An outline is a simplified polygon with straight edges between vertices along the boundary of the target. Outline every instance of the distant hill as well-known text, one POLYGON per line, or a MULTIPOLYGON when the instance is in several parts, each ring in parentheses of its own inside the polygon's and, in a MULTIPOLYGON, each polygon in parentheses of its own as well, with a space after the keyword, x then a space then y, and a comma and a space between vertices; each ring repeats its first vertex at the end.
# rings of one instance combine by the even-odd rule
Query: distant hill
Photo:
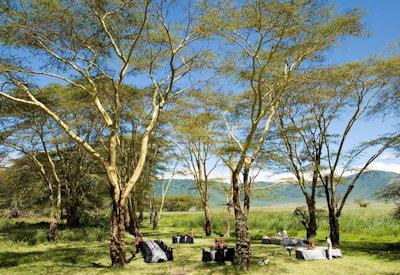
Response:
MULTIPOLYGON (((396 177, 400 177, 400 174, 391 172, 377 171, 367 171, 362 174, 359 179, 349 198, 349 202, 356 198, 360 198, 365 200, 372 201, 376 201, 375 193, 377 192, 392 182, 396 177)), ((256 207, 279 205, 290 203, 304 204, 304 198, 298 186, 292 183, 286 182, 270 190, 257 192, 254 196, 251 204, 256 207)), ((197 188, 192 180, 184 179, 175 179, 171 182, 167 197, 168 196, 181 195, 188 195, 199 196, 197 188)), ((212 208, 222 208, 226 203, 226 198, 223 189, 223 183, 216 183, 212 185, 210 196, 210 203, 212 208)), ((274 183, 268 182, 255 182, 254 187, 268 186, 274 183)), ((344 190, 345 186, 350 183, 354 176, 349 176, 345 181, 344 185, 339 187, 339 190, 344 190)), ((322 190, 319 193, 318 201, 324 202, 322 190)), ((161 184, 156 187, 156 194, 161 195, 161 184)))

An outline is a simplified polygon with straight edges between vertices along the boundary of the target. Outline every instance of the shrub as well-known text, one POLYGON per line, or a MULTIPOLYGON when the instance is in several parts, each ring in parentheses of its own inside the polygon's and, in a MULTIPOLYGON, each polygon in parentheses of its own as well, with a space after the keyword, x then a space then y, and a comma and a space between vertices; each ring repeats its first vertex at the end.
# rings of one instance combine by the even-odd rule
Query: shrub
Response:
POLYGON ((202 208, 201 202, 200 202, 198 197, 193 196, 189 195, 178 195, 176 196, 170 196, 166 197, 165 201, 164 208, 167 211, 188 211, 192 208, 199 210, 202 208))
POLYGON ((361 207, 362 208, 366 208, 368 205, 368 203, 362 199, 354 199, 354 203, 355 203, 361 207))

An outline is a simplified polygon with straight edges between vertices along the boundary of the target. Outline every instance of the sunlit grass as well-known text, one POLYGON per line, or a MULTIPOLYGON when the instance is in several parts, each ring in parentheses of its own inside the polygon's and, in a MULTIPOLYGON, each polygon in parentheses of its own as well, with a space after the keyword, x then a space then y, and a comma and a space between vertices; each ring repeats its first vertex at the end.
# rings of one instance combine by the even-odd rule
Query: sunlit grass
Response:
MULTIPOLYGON (((0 224, 0 274, 42 274, 46 273, 101 274, 105 273, 132 274, 223 274, 241 273, 230 264, 202 264, 201 259, 201 248, 206 248, 213 244, 213 238, 222 233, 224 220, 224 213, 220 211, 213 211, 214 229, 216 233, 206 239, 201 232, 202 213, 193 212, 179 213, 163 213, 160 229, 152 231, 146 219, 143 231, 144 238, 160 238, 174 248, 174 262, 146 265, 140 255, 124 268, 111 268, 108 252, 107 229, 103 220, 97 228, 94 224, 75 230, 60 229, 60 240, 56 243, 48 243, 46 239, 47 233, 47 225, 39 220, 24 220, 30 224, 14 224, 20 220, 1 219, 0 224), (194 227, 197 234, 194 244, 171 244, 171 235, 187 233, 190 227, 194 227)), ((291 215, 291 209, 254 210, 248 218, 252 237, 252 262, 249 273, 256 274, 281 274, 285 273, 310 274, 400 274, 400 223, 391 217, 389 206, 374 210, 370 207, 366 209, 350 208, 345 211, 341 220, 344 258, 331 261, 316 261, 308 262, 290 259, 287 252, 282 246, 262 245, 260 241, 261 236, 273 234, 280 227, 285 227, 292 236, 303 236, 305 232, 291 215), (258 260, 269 258, 271 263, 267 266, 258 266, 258 260), (385 253, 388 251, 397 251, 397 253, 385 253)), ((328 224, 324 221, 320 226, 318 238, 322 245, 322 240, 328 233, 328 224)), ((133 249, 132 236, 127 235, 126 242, 129 251, 133 249)), ((226 240, 228 246, 234 247, 234 236, 226 240)))

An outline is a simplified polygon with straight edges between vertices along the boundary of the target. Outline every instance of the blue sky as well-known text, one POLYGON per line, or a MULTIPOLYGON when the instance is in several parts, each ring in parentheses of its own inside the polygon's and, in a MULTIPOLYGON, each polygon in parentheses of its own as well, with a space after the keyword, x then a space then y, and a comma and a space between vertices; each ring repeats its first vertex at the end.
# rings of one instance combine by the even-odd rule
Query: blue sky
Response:
MULTIPOLYGON (((400 0, 329 0, 332 4, 336 5, 337 10, 341 11, 356 7, 364 9, 366 16, 364 20, 366 31, 370 33, 370 36, 347 39, 337 48, 331 51, 327 56, 326 62, 329 64, 338 64, 367 58, 373 55, 384 55, 390 52, 390 48, 396 41, 400 43, 400 0)), ((393 128, 393 125, 400 121, 397 121, 393 118, 385 117, 387 118, 378 118, 368 121, 360 121, 355 127, 349 140, 349 144, 356 144, 364 140, 386 132, 393 128)), ((371 168, 395 171, 400 173, 400 159, 395 157, 390 153, 385 153, 371 168)), ((223 174, 228 172, 224 170, 223 174)), ((53 78, 51 82, 55 82, 53 78)), ((47 82, 45 80, 42 84, 47 82)))
POLYGON ((346 40, 340 48, 334 50, 330 57, 329 62, 336 63, 340 63, 367 58, 373 54, 381 54, 388 51, 388 49, 393 42, 400 39, 400 17, 399 13, 400 9, 400 1, 396 0, 337 0, 330 2, 334 3, 339 11, 345 10, 354 7, 359 7, 365 9, 366 15, 364 22, 366 26, 366 31, 371 33, 371 37, 366 37, 346 40))
MULTIPOLYGON (((363 21, 365 25, 365 30, 369 35, 359 38, 353 38, 344 40, 340 46, 332 50, 326 57, 327 64, 339 64, 368 58, 374 55, 384 56, 390 53, 396 41, 400 43, 400 0, 331 0, 330 2, 335 5, 338 11, 344 11, 355 7, 363 9, 365 13, 365 17, 363 21)), ((400 121, 392 117, 381 118, 366 120, 360 120, 354 127, 348 139, 347 148, 366 140, 377 136, 383 133, 391 131, 396 123, 400 125, 400 121)), ((400 173, 400 158, 396 157, 392 152, 387 151, 372 164, 369 169, 390 171, 400 173)), ((281 174, 267 169, 261 173, 257 180, 276 180, 290 176, 286 173, 281 174)), ((226 168, 222 167, 214 172, 214 177, 230 177, 226 168)), ((360 159, 359 164, 364 160, 360 159)))
MULTIPOLYGON (((341 63, 363 59, 367 58, 373 55, 385 55, 391 52, 396 41, 400 43, 400 0, 337 0, 330 2, 334 3, 339 11, 345 10, 354 7, 359 7, 364 9, 366 14, 364 21, 366 29, 370 34, 370 36, 359 38, 354 38, 348 39, 338 48, 334 49, 327 59, 328 63, 341 63)), ((392 118, 387 117, 385 118, 378 118, 368 121, 360 121, 353 131, 350 142, 354 144, 359 142, 367 137, 373 137, 379 133, 383 133, 391 129, 393 125, 399 122, 392 118)), ((381 168, 385 168, 384 162, 390 170, 395 170, 400 173, 400 160, 389 153, 385 153, 372 167, 381 168)))

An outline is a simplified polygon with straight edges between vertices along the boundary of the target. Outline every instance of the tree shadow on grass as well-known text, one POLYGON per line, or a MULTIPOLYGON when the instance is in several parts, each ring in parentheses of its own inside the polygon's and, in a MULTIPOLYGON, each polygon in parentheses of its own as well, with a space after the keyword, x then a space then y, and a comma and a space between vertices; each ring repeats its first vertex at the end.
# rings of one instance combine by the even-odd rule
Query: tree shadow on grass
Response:
POLYGON ((107 267, 92 262, 105 254, 101 251, 90 251, 84 248, 56 247, 57 248, 52 248, 45 251, 31 252, 10 252, 6 251, 0 253, 0 269, 3 268, 15 267, 21 265, 25 265, 36 264, 50 261, 59 265, 64 265, 80 267, 85 268, 85 267, 90 268, 96 267, 103 268, 107 267))
POLYGON ((365 242, 359 241, 355 242, 343 241, 342 243, 342 247, 344 254, 348 253, 350 255, 359 253, 363 253, 372 256, 377 259, 387 261, 391 261, 400 262, 400 242, 383 243, 375 242, 365 242))
POLYGON ((5 239, 10 240, 16 242, 25 242, 31 245, 35 244, 37 241, 36 235, 37 231, 42 230, 48 230, 49 226, 48 222, 32 223, 21 222, 17 221, 18 222, 13 222, 2 224, 0 227, 0 236, 4 237, 5 239))

